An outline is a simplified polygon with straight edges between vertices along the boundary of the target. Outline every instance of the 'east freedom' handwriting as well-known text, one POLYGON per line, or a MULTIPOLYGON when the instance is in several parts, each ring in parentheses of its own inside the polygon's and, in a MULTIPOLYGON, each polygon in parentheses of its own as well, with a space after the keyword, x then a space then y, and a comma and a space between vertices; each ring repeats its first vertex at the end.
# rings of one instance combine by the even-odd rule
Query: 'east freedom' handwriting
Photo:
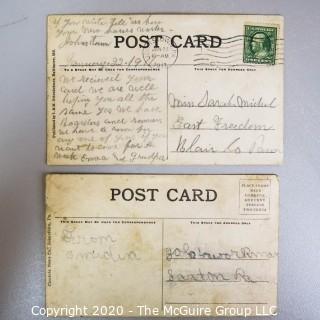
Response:
POLYGON ((178 115, 173 125, 172 129, 195 130, 255 130, 260 131, 258 130, 265 131, 274 130, 274 126, 262 123, 255 123, 249 118, 247 118, 243 121, 238 122, 225 120, 222 116, 218 115, 213 116, 212 120, 207 121, 203 118, 199 118, 198 120, 191 120, 193 121, 186 120, 184 116, 178 115))

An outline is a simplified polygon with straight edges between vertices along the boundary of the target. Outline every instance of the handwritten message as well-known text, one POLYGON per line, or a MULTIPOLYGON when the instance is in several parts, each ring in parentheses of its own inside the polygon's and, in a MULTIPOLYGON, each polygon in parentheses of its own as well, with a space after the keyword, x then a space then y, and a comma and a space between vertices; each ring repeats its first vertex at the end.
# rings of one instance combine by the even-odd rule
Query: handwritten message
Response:
POLYGON ((48 45, 47 160, 49 164, 78 164, 83 165, 110 164, 279 164, 282 160, 283 56, 282 20, 278 17, 266 18, 265 24, 276 25, 278 37, 273 39, 275 60, 272 64, 264 63, 244 62, 244 49, 246 38, 243 34, 246 21, 240 16, 232 18, 208 16, 187 16, 194 28, 183 27, 184 15, 132 15, 70 16, 58 15, 48 17, 48 45))

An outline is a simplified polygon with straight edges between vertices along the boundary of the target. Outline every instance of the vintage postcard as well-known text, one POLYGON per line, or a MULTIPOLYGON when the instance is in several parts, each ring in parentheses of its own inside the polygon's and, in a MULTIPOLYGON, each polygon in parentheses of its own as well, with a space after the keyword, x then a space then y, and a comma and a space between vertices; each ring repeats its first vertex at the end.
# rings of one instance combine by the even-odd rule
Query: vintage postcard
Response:
POLYGON ((81 316, 222 316, 238 315, 247 316, 277 314, 278 215, 279 211, 279 188, 277 176, 271 175, 123 175, 49 174, 46 178, 46 306, 50 315, 63 316, 72 315, 81 316))
POLYGON ((242 164, 281 164, 283 156, 283 86, 284 40, 283 20, 282 16, 262 15, 157 15, 53 15, 48 17, 47 78, 47 163, 51 165, 143 164, 183 165, 242 164))

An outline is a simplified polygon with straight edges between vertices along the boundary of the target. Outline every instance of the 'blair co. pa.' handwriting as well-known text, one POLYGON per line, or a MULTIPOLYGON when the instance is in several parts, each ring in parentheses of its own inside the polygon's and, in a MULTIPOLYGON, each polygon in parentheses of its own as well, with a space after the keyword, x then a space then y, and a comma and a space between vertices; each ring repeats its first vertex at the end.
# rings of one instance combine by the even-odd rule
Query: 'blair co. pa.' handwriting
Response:
POLYGON ((48 17, 48 45, 47 162, 54 165, 137 164, 183 165, 202 164, 280 164, 283 157, 283 73, 284 56, 283 22, 280 16, 258 16, 170 15, 56 15, 48 17))

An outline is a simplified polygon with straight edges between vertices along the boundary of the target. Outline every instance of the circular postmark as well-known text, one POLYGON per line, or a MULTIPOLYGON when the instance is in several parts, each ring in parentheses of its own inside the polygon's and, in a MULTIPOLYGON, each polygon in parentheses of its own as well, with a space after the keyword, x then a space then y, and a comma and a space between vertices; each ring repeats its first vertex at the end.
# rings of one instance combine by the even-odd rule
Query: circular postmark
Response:
POLYGON ((155 41, 156 40, 152 39, 148 48, 143 49, 142 55, 144 60, 146 64, 150 66, 163 67, 170 66, 176 63, 178 56, 178 49, 172 46, 170 37, 163 35, 158 42, 158 46, 155 47, 155 41))

